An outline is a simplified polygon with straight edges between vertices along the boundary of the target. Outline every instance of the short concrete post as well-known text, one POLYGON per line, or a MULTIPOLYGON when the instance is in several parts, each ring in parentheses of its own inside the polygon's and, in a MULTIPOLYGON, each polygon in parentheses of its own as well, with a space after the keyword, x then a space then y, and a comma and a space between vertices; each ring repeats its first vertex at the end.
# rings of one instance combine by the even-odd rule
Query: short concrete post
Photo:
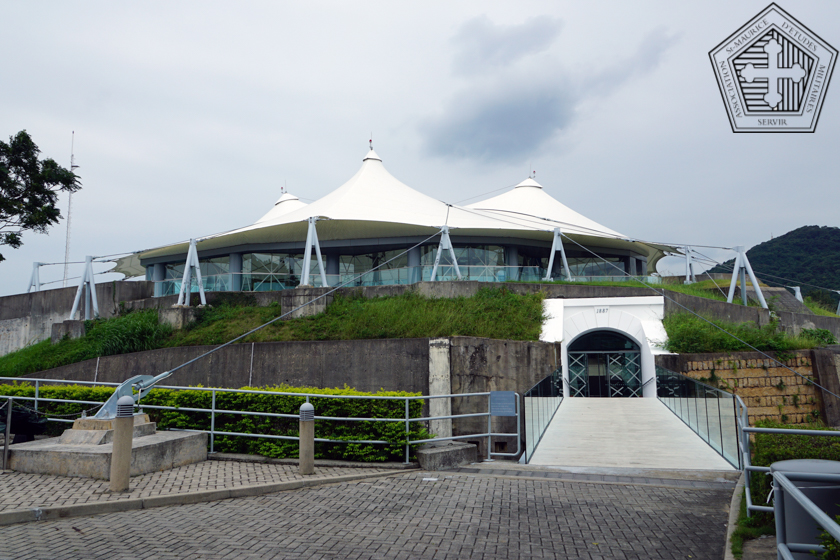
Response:
POLYGON ((299 452, 299 474, 304 475, 310 475, 314 474, 314 407, 311 403, 307 402, 300 406, 299 452))
POLYGON ((117 402, 117 412, 116 417, 113 421, 113 427, 114 431, 110 472, 110 492, 121 492, 129 490, 129 482, 131 462, 134 421, 133 409, 135 400, 130 396, 123 396, 117 402))

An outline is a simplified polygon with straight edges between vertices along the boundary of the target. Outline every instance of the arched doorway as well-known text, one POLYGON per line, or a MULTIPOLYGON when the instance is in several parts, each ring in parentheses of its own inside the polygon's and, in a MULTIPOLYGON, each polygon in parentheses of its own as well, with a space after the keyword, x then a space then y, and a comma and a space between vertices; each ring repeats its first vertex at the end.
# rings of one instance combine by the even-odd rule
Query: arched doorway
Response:
POLYGON ((618 332, 609 330, 595 330, 582 335, 573 341, 568 348, 570 397, 642 397, 641 355, 639 345, 630 338, 618 332))

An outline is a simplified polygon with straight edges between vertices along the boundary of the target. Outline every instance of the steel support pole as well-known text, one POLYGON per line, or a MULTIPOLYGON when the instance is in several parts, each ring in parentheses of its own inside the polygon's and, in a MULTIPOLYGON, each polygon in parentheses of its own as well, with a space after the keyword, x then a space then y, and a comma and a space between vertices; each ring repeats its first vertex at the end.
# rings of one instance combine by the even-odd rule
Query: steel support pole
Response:
POLYGON ((215 422, 216 400, 216 392, 214 389, 211 393, 211 400, 212 398, 211 407, 211 422, 210 445, 210 453, 214 453, 214 440, 215 422))
POLYGON ((185 299, 185 290, 187 290, 191 281, 190 270, 191 255, 193 248, 192 242, 191 242, 188 250, 184 272, 182 276, 181 286, 179 291, 179 295, 176 306, 180 306, 184 305, 185 299))
POLYGON ((748 300, 746 282, 746 269, 742 266, 739 271, 741 291, 742 305, 747 306, 748 304, 748 300))
MULTIPOLYGON (((741 251, 743 250, 743 246, 739 246, 734 248, 736 252, 736 257, 732 274, 730 286, 727 298, 727 303, 733 303, 735 289, 738 277, 739 272, 741 268, 741 251)), ((742 291, 744 288, 742 285, 742 291)))
POLYGON ((437 272, 439 266, 441 255, 444 250, 448 250, 450 254, 457 278, 461 281, 462 277, 457 261, 457 257, 449 235, 449 230, 448 226, 443 226, 441 229, 441 237, 435 259, 430 279, 430 281, 435 281, 437 272))
POLYGON ((308 220, 307 239, 306 237, 304 256, 302 267, 301 281, 299 286, 309 286, 310 269, 311 265, 312 240, 314 227, 314 218, 310 217, 308 220))
POLYGON ((410 424, 409 420, 410 416, 409 401, 407 397, 405 400, 405 432, 406 436, 405 459, 405 463, 408 464, 410 457, 410 424))
POLYGON ((552 280, 552 273, 555 255, 558 250, 561 254, 561 260, 567 281, 572 281, 573 279, 568 264, 562 239, 562 232, 560 228, 555 228, 553 232, 554 233, 548 265, 544 281, 548 281, 552 280))
POLYGON ((36 292, 41 290, 40 289, 39 269, 42 263, 36 262, 33 263, 33 268, 28 288, 27 293, 31 292, 34 286, 36 292))
POLYGON ((321 287, 328 287, 328 284, 321 252, 317 232, 316 221, 317 223, 317 218, 312 218, 312 223, 313 243, 315 251, 322 284, 321 287))
POLYGON ((197 255, 197 248, 195 239, 190 241, 193 246, 192 259, 192 263, 195 270, 195 276, 197 284, 198 284, 200 301, 202 306, 206 305, 206 299, 204 290, 203 285, 203 281, 200 269, 200 264, 199 259, 197 255))
MULTIPOLYGON (((774 506, 774 512, 776 532, 776 538, 777 546, 780 544, 787 544, 786 536, 785 509, 785 491, 774 477, 772 486, 773 490, 774 506)), ((781 559, 781 552, 779 556, 781 559)))
POLYGON ((487 443, 487 461, 491 461, 491 455, 492 433, 492 417, 490 413, 489 398, 488 396, 488 420, 487 427, 488 431, 487 438, 488 438, 487 443))
POLYGON ((11 426, 13 402, 13 398, 9 397, 7 400, 6 411, 6 422, 4 438, 3 465, 3 470, 8 469, 8 458, 11 433, 11 426))
POLYGON ((768 309, 768 306, 763 295, 760 287, 759 282, 755 275, 748 258, 745 252, 742 256, 742 265, 746 270, 754 287, 757 297, 760 303, 763 308, 768 309))

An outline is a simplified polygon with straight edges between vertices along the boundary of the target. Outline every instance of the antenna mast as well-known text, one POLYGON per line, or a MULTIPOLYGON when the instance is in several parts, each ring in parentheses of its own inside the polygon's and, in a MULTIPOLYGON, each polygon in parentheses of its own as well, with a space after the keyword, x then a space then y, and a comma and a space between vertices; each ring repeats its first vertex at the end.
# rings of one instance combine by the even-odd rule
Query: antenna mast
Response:
MULTIPOLYGON (((67 287, 70 252, 71 217, 72 215, 72 192, 70 192, 68 198, 68 207, 66 231, 66 238, 64 262, 63 287, 67 287)), ((72 172, 79 167, 75 165, 74 154, 74 131, 72 131, 71 142, 71 154, 70 171, 72 172)))

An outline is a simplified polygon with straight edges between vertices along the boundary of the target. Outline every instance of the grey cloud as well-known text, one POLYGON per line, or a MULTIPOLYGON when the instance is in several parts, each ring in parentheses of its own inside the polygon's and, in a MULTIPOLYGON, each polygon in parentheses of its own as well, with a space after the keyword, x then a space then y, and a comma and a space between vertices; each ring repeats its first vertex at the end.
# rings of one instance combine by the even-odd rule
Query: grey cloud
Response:
POLYGON ((516 62, 526 56, 547 50, 558 35, 562 27, 562 20, 544 16, 532 18, 519 25, 496 25, 484 15, 464 23, 452 40, 456 48, 454 67, 457 72, 471 74, 506 66, 516 62))
MULTIPOLYGON (((677 40, 676 36, 668 35, 664 29, 658 28, 649 33, 631 56, 592 74, 572 79, 557 61, 550 61, 543 66, 541 74, 555 79, 534 85, 522 77, 528 72, 521 64, 474 81, 445 106, 443 114, 422 124, 420 130, 427 152, 435 156, 490 162, 519 163, 525 158, 536 155, 555 137, 574 122, 576 109, 582 100, 610 94, 633 78, 650 72, 658 66, 664 54, 677 40)), ((497 48, 484 46, 485 60, 515 60, 515 56, 509 52, 505 38, 497 48)), ((482 18, 462 27, 459 38, 475 26, 493 27, 482 18)))
POLYGON ((554 83, 540 86, 508 87, 501 88, 502 95, 482 98, 475 92, 471 92, 452 103, 444 116, 434 122, 427 123, 422 131, 426 139, 428 150, 432 155, 489 161, 516 161, 533 154, 560 129, 564 128, 571 122, 576 101, 574 94, 554 83))
POLYGON ((584 89, 594 94, 603 94, 610 93, 632 78, 650 72, 658 66, 667 50, 679 41, 679 36, 670 34, 662 26, 648 33, 632 55, 628 58, 621 59, 616 63, 597 73, 585 81, 584 89))

